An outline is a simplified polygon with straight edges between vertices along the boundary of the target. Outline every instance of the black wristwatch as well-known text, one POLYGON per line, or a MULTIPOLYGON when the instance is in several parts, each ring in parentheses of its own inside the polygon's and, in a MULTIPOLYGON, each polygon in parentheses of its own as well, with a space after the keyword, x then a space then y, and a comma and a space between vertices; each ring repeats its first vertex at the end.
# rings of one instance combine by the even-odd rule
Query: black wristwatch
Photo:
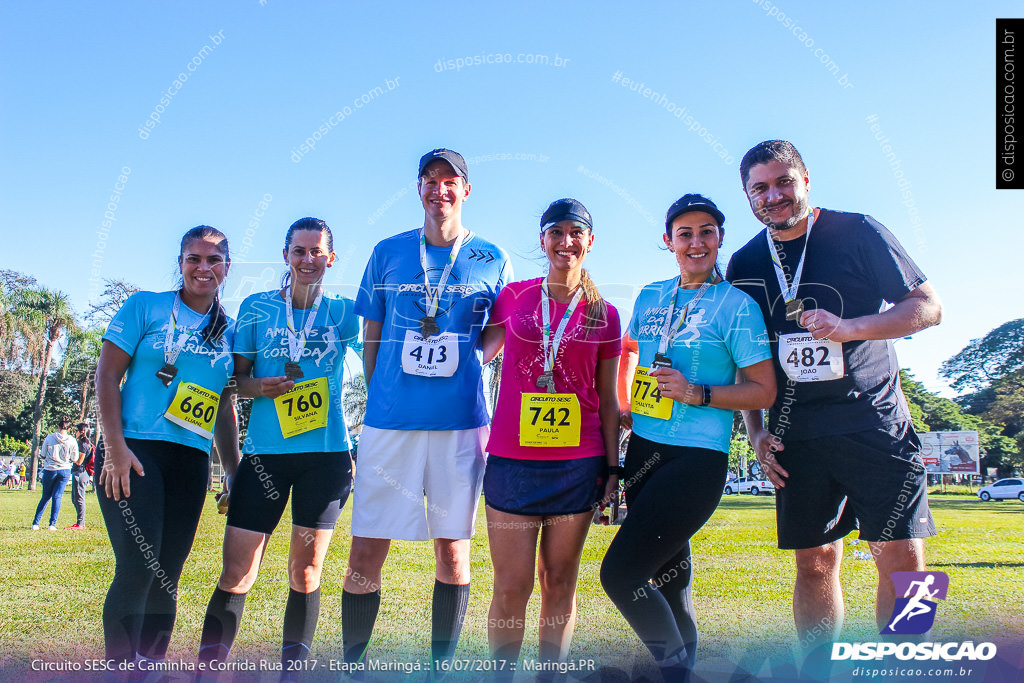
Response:
POLYGON ((620 477, 624 474, 625 468, 620 465, 608 465, 608 475, 616 475, 620 477))
POLYGON ((702 397, 701 406, 709 406, 711 402, 712 398, 712 394, 710 385, 705 384, 701 385, 702 391, 702 397))

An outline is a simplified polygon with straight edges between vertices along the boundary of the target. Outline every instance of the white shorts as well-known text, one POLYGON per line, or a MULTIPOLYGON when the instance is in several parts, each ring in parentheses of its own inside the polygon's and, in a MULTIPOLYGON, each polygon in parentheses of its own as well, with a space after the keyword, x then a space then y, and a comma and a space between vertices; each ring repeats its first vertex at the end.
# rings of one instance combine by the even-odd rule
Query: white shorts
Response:
POLYGON ((377 429, 364 425, 360 438, 354 485, 352 536, 401 540, 466 539, 473 537, 482 487, 486 458, 484 450, 489 434, 489 426, 472 429, 440 431, 377 429))

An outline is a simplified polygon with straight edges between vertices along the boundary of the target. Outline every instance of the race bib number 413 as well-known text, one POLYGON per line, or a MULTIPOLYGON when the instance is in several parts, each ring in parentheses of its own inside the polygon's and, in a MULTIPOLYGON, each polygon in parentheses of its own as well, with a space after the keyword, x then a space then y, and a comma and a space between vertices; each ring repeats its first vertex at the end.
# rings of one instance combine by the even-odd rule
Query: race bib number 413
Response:
POLYGON ((320 377, 315 379, 299 382, 289 391, 274 399, 275 407, 283 437, 288 438, 326 426, 328 421, 329 403, 328 381, 326 377, 320 377))
POLYGON ((842 344, 828 339, 815 339, 809 332, 779 335, 779 361, 787 376, 792 380, 798 382, 807 382, 828 381, 840 379, 844 376, 844 361, 842 344))
POLYGON ((213 439, 213 431, 220 399, 220 395, 193 383, 181 382, 178 386, 173 400, 164 415, 166 419, 204 438, 213 439))
POLYGON ((412 330, 407 330, 402 350, 402 365, 404 373, 429 377, 452 377, 458 368, 459 358, 459 346, 456 334, 446 333, 425 337, 412 330))
POLYGON ((549 447, 559 446, 566 447, 579 446, 580 440, 581 411, 577 396, 569 393, 523 393, 520 420, 520 446, 549 447))

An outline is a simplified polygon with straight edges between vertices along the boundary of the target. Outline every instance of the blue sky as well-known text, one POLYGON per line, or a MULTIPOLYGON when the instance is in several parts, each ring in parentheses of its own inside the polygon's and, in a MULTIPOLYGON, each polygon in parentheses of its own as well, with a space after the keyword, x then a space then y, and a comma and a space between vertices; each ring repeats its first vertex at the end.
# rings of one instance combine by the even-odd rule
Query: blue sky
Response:
POLYGON ((931 389, 941 389, 937 366, 971 340, 1023 312, 1017 299, 1022 193, 994 190, 995 17, 1019 15, 1018 3, 955 4, 927 2, 840 4, 743 0, 715 3, 580 3, 502 5, 385 3, 359 5, 251 0, 219 3, 3 3, 0 15, 0 266, 34 274, 44 285, 70 293, 80 311, 97 288, 91 270, 156 290, 173 287, 178 239, 191 226, 210 223, 229 234, 235 260, 225 293, 231 309, 242 295, 278 277, 284 230, 306 214, 324 218, 334 230, 338 263, 327 278, 333 289, 353 295, 371 248, 383 236, 421 225, 422 210, 411 187, 419 154, 441 145, 460 150, 469 161, 473 190, 464 212, 465 224, 512 252, 518 278, 540 275, 536 220, 551 200, 568 195, 584 201, 594 217, 597 240, 587 265, 608 298, 626 314, 643 283, 672 276, 674 259, 659 247, 665 209, 682 193, 696 191, 712 196, 727 216, 721 263, 759 230, 739 186, 738 163, 746 149, 767 137, 792 139, 808 162, 813 205, 872 214, 896 234, 936 287, 947 307, 944 324, 897 345, 901 362, 931 389))

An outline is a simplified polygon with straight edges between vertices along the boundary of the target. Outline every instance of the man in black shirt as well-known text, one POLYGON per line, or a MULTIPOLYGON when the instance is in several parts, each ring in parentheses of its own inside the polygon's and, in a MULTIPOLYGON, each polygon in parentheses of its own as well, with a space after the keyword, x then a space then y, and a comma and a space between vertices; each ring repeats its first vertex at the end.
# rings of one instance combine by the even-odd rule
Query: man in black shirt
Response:
POLYGON ((740 167, 744 190, 755 216, 767 226, 732 256, 726 278, 754 298, 762 309, 772 345, 779 391, 765 428, 762 411, 744 411, 744 420, 760 465, 776 488, 779 548, 795 549, 797 572, 794 594, 794 618, 803 644, 810 645, 824 633, 837 636, 842 625, 844 610, 839 574, 843 552, 842 538, 855 528, 870 546, 878 572, 876 622, 885 627, 895 601, 891 572, 925 570, 923 538, 936 533, 927 502, 926 479, 918 441, 902 391, 892 341, 939 323, 942 307, 932 287, 892 234, 870 216, 809 207, 809 176, 800 155, 789 141, 763 141, 745 154, 740 167))

